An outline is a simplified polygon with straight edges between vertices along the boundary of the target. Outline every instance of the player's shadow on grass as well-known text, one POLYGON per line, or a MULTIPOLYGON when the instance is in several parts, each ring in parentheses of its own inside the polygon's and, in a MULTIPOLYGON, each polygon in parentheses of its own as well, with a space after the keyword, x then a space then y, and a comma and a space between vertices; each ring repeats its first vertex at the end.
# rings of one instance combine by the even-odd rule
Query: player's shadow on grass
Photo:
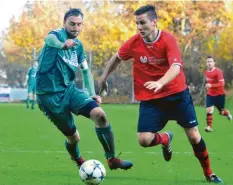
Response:
POLYGON ((156 182, 161 185, 209 185, 209 182, 208 182, 203 179, 198 180, 182 179, 166 179, 150 178, 132 177, 119 176, 113 175, 107 175, 109 176, 105 177, 105 181, 104 181, 106 185, 108 184, 110 185, 112 180, 115 181, 115 180, 119 181, 123 181, 124 183, 122 184, 127 185, 133 185, 133 184, 137 185, 154 184, 150 182, 156 182), (128 180, 128 184, 127 182, 128 180))
POLYGON ((127 177, 123 176, 119 176, 113 175, 111 176, 109 175, 104 178, 107 180, 116 180, 114 179, 121 180, 125 180, 123 181, 127 180, 142 181, 142 182, 149 181, 155 181, 155 179, 151 179, 138 177, 128 177, 130 176, 127 177))

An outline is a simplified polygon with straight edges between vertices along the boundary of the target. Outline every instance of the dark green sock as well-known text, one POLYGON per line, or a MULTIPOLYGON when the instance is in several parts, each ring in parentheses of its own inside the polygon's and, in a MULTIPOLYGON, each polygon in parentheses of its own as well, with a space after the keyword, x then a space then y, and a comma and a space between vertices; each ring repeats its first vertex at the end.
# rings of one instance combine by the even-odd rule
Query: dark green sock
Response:
POLYGON ((34 109, 35 101, 33 98, 31 101, 31 109, 34 109))
POLYGON ((68 152, 72 158, 76 159, 80 158, 81 154, 80 156, 80 152, 79 149, 78 144, 71 144, 67 142, 67 141, 66 139, 65 144, 66 148, 68 152))
POLYGON ((27 98, 26 103, 26 107, 29 108, 30 106, 30 100, 31 99, 27 98))
POLYGON ((111 126, 109 125, 105 128, 95 128, 97 136, 102 145, 104 149, 106 158, 110 158, 115 157, 115 153, 114 138, 113 133, 111 129, 111 126))

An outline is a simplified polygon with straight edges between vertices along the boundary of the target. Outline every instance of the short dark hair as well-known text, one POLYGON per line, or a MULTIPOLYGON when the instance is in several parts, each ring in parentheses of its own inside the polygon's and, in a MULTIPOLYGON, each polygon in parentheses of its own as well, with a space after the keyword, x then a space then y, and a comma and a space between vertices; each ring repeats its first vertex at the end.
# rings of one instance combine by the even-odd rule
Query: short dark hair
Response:
POLYGON ((64 21, 66 21, 68 17, 73 16, 77 16, 81 15, 82 19, 84 16, 84 15, 81 10, 82 9, 76 8, 71 8, 65 13, 64 17, 64 21))
POLYGON ((157 19, 157 14, 155 10, 155 7, 152 5, 146 5, 144 6, 143 6, 138 9, 134 12, 134 15, 141 15, 145 13, 147 13, 147 15, 150 20, 157 19))
POLYGON ((216 64, 216 62, 213 56, 209 55, 208 55, 206 60, 209 59, 213 59, 213 63, 214 61, 216 64))

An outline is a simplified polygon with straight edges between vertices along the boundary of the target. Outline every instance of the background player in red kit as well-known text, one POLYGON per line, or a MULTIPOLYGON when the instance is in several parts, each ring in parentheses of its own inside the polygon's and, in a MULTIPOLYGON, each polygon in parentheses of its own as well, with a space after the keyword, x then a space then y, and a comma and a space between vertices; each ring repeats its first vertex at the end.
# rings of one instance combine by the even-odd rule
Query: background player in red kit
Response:
POLYGON ((214 59, 210 56, 208 56, 206 62, 207 69, 204 73, 206 80, 206 84, 205 86, 207 90, 206 101, 206 106, 207 122, 207 126, 205 129, 206 132, 211 132, 213 131, 212 124, 213 119, 214 105, 218 110, 220 115, 225 116, 226 116, 228 120, 232 120, 232 117, 229 111, 225 109, 225 97, 224 84, 225 86, 223 74, 221 70, 219 68, 215 67, 215 63, 214 59))
POLYGON ((136 99, 140 101, 139 117, 138 124, 138 138, 139 144, 143 147, 152 147, 161 144, 162 146, 164 159, 168 161, 172 158, 172 152, 171 143, 173 135, 170 131, 159 134, 158 131, 162 130, 169 120, 176 120, 179 125, 183 127, 186 134, 187 135, 196 156, 200 162, 204 172, 207 181, 217 183, 222 183, 222 180, 213 173, 210 165, 210 161, 205 143, 200 134, 197 127, 198 124, 191 96, 187 88, 185 81, 185 77, 182 68, 183 64, 178 46, 174 37, 167 32, 158 30, 157 25, 157 15, 153 6, 148 5, 142 7, 135 11, 137 28, 139 33, 133 36, 123 44, 116 54, 111 58, 102 75, 98 83, 100 91, 100 93, 107 89, 107 77, 115 70, 122 60, 127 61, 132 58, 133 60, 134 90, 136 99))

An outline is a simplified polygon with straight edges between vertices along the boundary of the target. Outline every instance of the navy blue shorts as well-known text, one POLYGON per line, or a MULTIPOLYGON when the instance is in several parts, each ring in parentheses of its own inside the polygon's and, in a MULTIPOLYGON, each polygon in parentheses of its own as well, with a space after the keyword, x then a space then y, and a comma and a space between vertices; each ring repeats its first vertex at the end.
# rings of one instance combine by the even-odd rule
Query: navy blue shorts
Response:
POLYGON ((225 94, 216 96, 207 95, 206 98, 206 106, 207 108, 213 106, 214 106, 220 111, 222 111, 225 107, 225 94))
POLYGON ((150 100, 148 101, 142 101, 140 104, 139 113, 138 128, 138 132, 148 132, 155 133, 163 129, 169 120, 173 120, 177 121, 178 124, 184 128, 192 128, 198 125, 198 124, 192 98, 190 94, 188 89, 185 90, 179 93, 163 98, 150 100))

